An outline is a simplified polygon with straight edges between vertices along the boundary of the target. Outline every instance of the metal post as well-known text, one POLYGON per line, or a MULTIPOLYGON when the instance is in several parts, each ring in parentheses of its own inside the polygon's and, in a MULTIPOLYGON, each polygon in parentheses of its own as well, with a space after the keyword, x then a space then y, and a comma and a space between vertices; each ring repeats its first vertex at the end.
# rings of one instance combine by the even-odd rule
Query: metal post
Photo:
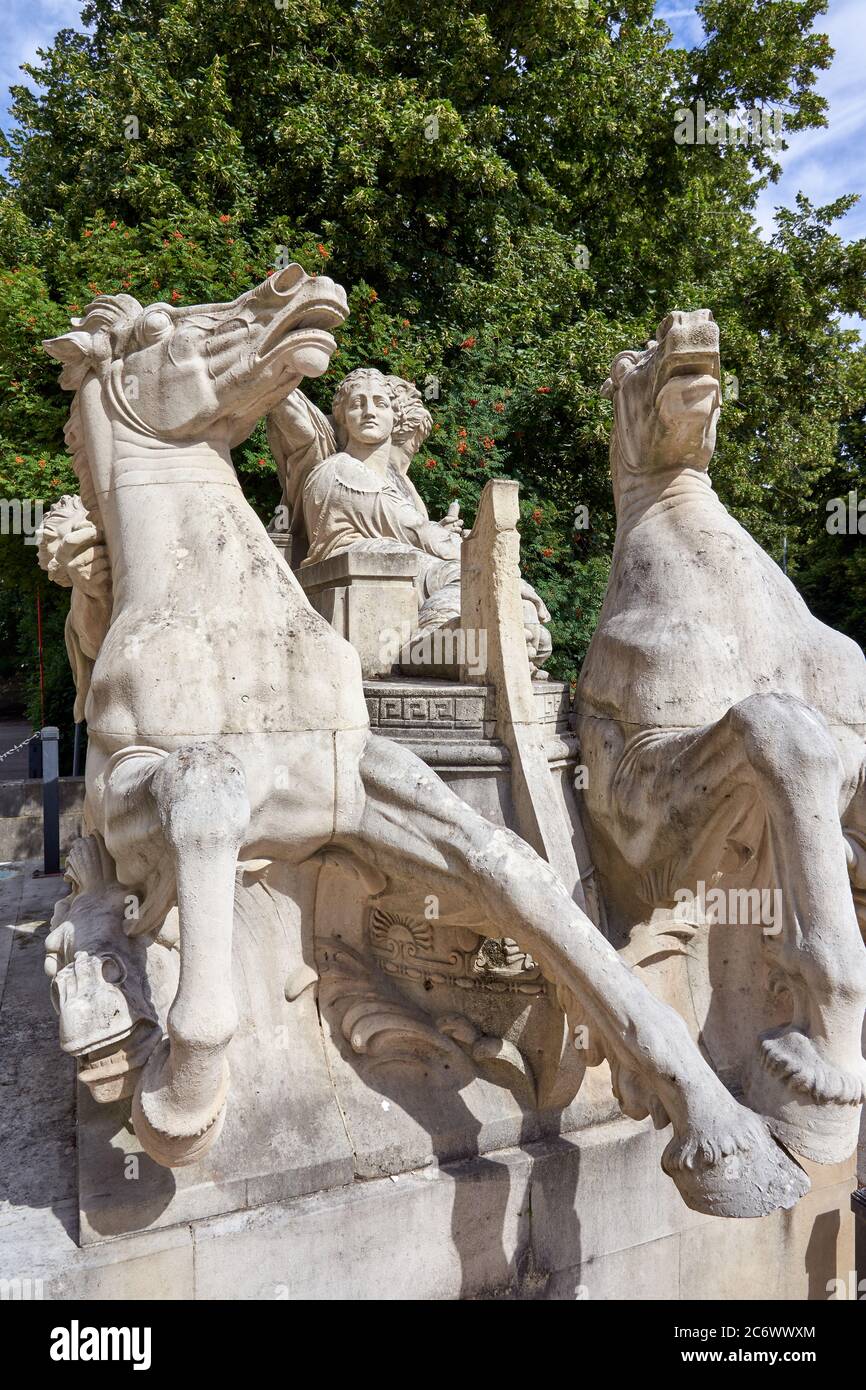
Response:
POLYGON ((856 1272, 856 1281, 855 1298, 866 1297, 866 1186, 854 1191, 851 1196, 851 1204, 855 1219, 855 1256, 854 1261, 856 1272), (861 1283, 865 1293, 860 1294, 861 1283))
POLYGON ((42 773, 42 753, 41 740, 38 735, 35 735, 28 744, 28 779, 41 779, 42 773))
POLYGON ((43 756, 43 871, 46 875, 60 873, 60 828, 59 783, 59 729, 53 726, 45 726, 41 732, 43 756))

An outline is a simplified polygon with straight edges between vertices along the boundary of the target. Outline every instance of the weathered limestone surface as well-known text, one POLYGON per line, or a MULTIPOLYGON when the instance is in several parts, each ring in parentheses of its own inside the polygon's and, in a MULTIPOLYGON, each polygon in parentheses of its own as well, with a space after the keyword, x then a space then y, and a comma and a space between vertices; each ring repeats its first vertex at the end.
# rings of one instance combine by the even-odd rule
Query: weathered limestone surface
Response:
POLYGON ((827 1298, 827 1281, 847 1277, 853 1263, 850 1211, 851 1165, 810 1168, 814 1190, 791 1212, 728 1224, 688 1211, 657 1165, 663 1138, 643 1124, 619 1118, 566 1138, 522 1145, 466 1162, 370 1181, 340 1183, 326 1190, 218 1216, 191 1216, 182 1223, 79 1248, 74 1180, 75 1113, 73 1065, 56 1050, 55 1022, 43 985, 40 945, 59 884, 20 876, 0 886, 0 1058, 5 1069, 0 1087, 0 1279, 20 1280, 47 1299, 382 1299, 529 1298, 602 1300, 612 1298, 827 1298), (45 1129, 58 1147, 46 1152, 45 1129))
POLYGON ((359 548, 345 551, 303 568, 297 574, 312 606, 358 651, 365 679, 390 675, 399 658, 402 642, 399 635, 412 634, 417 627, 419 604, 415 581, 418 570, 418 558, 410 552, 380 553, 359 548))
MULTIPOLYGON (((856 643, 815 620, 790 581, 716 498, 708 476, 721 404, 718 328, 708 310, 669 313, 645 350, 620 352, 602 391, 615 403, 610 455, 618 531, 608 591, 579 680, 576 724, 589 777, 582 803, 590 850, 599 872, 611 937, 634 964, 661 956, 704 958, 691 980, 704 979, 690 1019, 719 1072, 730 1077, 780 1140, 797 1155, 830 1164, 847 1159, 856 1146, 866 1074, 861 1046, 866 988, 866 949, 863 942, 866 847, 866 661, 856 643)), ((664 994, 666 967, 653 971, 664 994)))
MULTIPOLYGON (((549 758, 544 727, 538 720, 537 704, 523 657, 522 608, 519 577, 518 484, 504 482, 484 491, 474 529, 465 542, 461 554, 464 629, 486 633, 488 669, 483 677, 494 685, 497 699, 496 732, 511 757, 514 818, 512 825, 549 863, 578 902, 586 906, 571 818, 564 816, 551 795, 549 758)), ((467 664, 461 671, 462 678, 480 683, 482 677, 467 664)), ((587 862, 582 837, 578 837, 580 858, 587 862)))
MULTIPOLYGON (((336 344, 328 331, 347 315, 343 289, 292 265, 227 305, 143 307, 129 296, 101 296, 47 350, 64 365, 60 382, 74 393, 67 434, 82 492, 47 517, 40 561, 83 600, 72 607, 71 656, 89 727, 86 818, 90 833, 70 858, 71 893, 55 910, 47 960, 65 1048, 80 1057, 80 1077, 105 1105, 129 1099, 135 1139, 158 1165, 191 1172, 176 1190, 237 1192, 243 1182, 275 1192, 292 1166, 296 1137, 284 1110, 278 1058, 242 1045, 247 1027, 294 1040, 315 1074, 323 1044, 307 996, 315 988, 324 1032, 372 1092, 372 1075, 414 1068, 421 1110, 435 1100, 437 1069, 478 1082, 478 1118, 487 1143, 506 1143, 508 1094, 539 1113, 570 1106, 586 1070, 606 1064, 623 1111, 672 1129, 661 1163, 688 1205, 710 1214, 743 1217, 790 1207, 809 1189, 806 1174, 772 1139, 759 1114, 741 1105, 703 1057, 683 1019, 647 986, 601 932, 603 906, 583 889, 581 827, 560 797, 524 657, 537 658, 543 618, 520 581, 513 484, 488 484, 467 550, 465 619, 490 636, 496 739, 509 758, 514 826, 482 818, 405 745, 371 733, 357 654, 313 609, 240 491, 229 453, 280 400, 290 412, 299 380, 323 373, 336 344), (244 1108, 271 1085, 272 1132, 285 1128, 285 1144, 266 1145, 244 1108), (150 997, 119 1006, 123 1028, 82 1026, 82 1013, 108 1020, 108 1001, 147 984, 150 997), (333 870, 354 878, 344 909, 320 907, 319 888, 333 870), (439 1012, 411 991, 463 990, 468 1006, 439 1012), (231 938, 247 910, 256 921, 249 970, 231 938), (280 957, 279 898, 298 908, 283 932, 291 959, 280 957), (249 907, 257 885, 276 899, 268 908, 249 907), (522 995, 536 992, 539 1006, 516 1010, 522 995), (261 1000, 246 976, 267 981, 261 1000)), ((413 504, 406 479, 393 473, 394 393, 380 373, 360 371, 343 382, 333 409, 347 449, 321 457, 322 421, 300 400, 313 434, 299 445, 314 461, 303 477, 303 514, 312 565, 341 552, 347 531, 376 550, 406 545, 401 527, 433 539, 426 555, 424 620, 437 627, 455 594, 462 525, 455 514, 431 524, 413 504)), ((461 1152, 447 1108, 431 1130, 446 1155, 461 1152)), ((387 1150, 369 1130, 371 1163, 387 1150)))
MULTIPOLYGON (((129 1106, 97 1105, 82 1087, 79 1103, 79 1179, 82 1241, 271 1201, 330 1184, 459 1159, 615 1115, 606 1066, 589 1073, 564 1032, 564 1016, 554 991, 533 963, 475 930, 450 925, 448 902, 441 901, 441 922, 426 920, 426 889, 379 894, 371 910, 368 887, 338 863, 275 875, 273 868, 235 887, 234 973, 241 1023, 227 1053, 242 1103, 228 1114, 220 1141, 196 1164, 169 1172, 142 1153, 129 1124, 129 1106), (342 1026, 360 991, 389 1003, 390 1042, 372 1014, 360 1052, 342 1026), (479 1034, 469 1056, 454 1038, 429 1028, 436 1018, 451 1018, 479 1034), (304 957, 317 962, 323 1028, 319 1028, 314 975, 304 957), (130 1154, 138 1155, 138 1179, 128 1182, 124 1168, 130 1154), (288 1002, 284 982, 291 980, 300 991, 288 1002), (348 954, 335 960, 335 945, 348 954)), ((372 726, 416 750, 473 807, 501 822, 512 816, 510 753, 497 737, 493 688, 410 680, 365 685, 372 726)), ((576 817, 571 784, 576 749, 568 734, 568 689, 552 682, 537 685, 535 699, 562 815, 576 817)))
POLYGON ((866 680, 848 645, 813 621, 772 564, 715 501, 706 477, 719 403, 718 333, 708 312, 669 315, 646 351, 618 356, 605 389, 616 405, 612 457, 619 530, 610 591, 580 685, 576 725, 567 689, 537 671, 549 648, 543 606, 520 579, 517 484, 489 482, 470 534, 455 511, 432 523, 406 475, 427 414, 411 385, 362 369, 340 385, 331 423, 296 388, 326 368, 347 303, 340 286, 290 266, 228 305, 143 307, 128 296, 100 296, 68 333, 47 343, 74 394, 67 436, 82 490, 47 516, 39 562, 74 594, 66 640, 89 733, 84 836, 69 849, 66 890, 21 878, 7 887, 16 917, 0 1026, 10 1028, 13 1108, 1 1258, 13 1277, 45 1278, 56 1296, 115 1288, 169 1297, 394 1297, 825 1296, 827 1281, 850 1267, 849 1189, 863 1081, 860 1044, 866 976, 854 905, 866 900, 866 831, 859 828, 866 680), (243 498, 229 452, 270 411, 289 529, 266 531, 243 498), (783 909, 773 932, 712 921, 700 893, 702 884, 780 889, 783 909), (49 1041, 30 1002, 40 922, 53 905, 44 958, 64 1053, 53 1071, 21 1056, 21 1019, 32 1011, 32 1056, 49 1041), (760 598, 749 627, 724 582, 731 554, 760 598), (772 624, 791 638, 788 669, 763 637, 772 624), (435 636, 417 674, 415 637, 435 636))

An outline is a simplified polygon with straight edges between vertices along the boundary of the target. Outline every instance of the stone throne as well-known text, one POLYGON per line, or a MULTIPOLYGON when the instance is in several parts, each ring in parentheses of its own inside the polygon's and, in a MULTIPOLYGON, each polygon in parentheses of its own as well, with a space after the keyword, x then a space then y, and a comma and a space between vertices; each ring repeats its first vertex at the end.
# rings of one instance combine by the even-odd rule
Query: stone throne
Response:
MULTIPOLYGON (((370 1172, 389 1171, 389 1163, 447 1161, 573 1128, 616 1112, 609 1084, 587 1069, 587 1054, 578 1049, 555 989, 531 958, 497 933, 497 923, 468 916, 460 900, 435 897, 423 883, 391 893, 348 889, 344 873, 323 871, 315 913, 321 1016, 341 1061, 332 1063, 343 1109, 371 1130, 376 1158, 370 1172), (382 1119, 380 1091, 390 1099, 386 1123, 382 1119)), ((408 746, 487 819, 517 831, 553 865, 578 902, 597 914, 591 870, 573 789, 578 761, 567 684, 531 678, 525 643, 519 573, 518 484, 498 479, 485 485, 473 530, 463 542, 461 558, 461 633, 482 634, 486 660, 460 662, 456 680, 396 673, 364 680, 372 728, 408 746)))

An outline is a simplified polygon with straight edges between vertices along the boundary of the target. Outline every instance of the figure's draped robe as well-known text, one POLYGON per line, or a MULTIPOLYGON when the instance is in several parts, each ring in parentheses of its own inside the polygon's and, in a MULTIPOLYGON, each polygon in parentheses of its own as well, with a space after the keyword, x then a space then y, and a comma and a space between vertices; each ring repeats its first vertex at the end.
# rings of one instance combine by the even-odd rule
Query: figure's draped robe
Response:
POLYGON ((304 566, 347 552, 414 554, 420 562, 416 581, 420 608, 418 630, 437 627, 460 616, 460 561, 447 555, 454 546, 452 535, 431 521, 414 487, 392 467, 385 478, 361 461, 345 453, 335 453, 309 470, 302 492, 303 515, 309 547, 304 566))

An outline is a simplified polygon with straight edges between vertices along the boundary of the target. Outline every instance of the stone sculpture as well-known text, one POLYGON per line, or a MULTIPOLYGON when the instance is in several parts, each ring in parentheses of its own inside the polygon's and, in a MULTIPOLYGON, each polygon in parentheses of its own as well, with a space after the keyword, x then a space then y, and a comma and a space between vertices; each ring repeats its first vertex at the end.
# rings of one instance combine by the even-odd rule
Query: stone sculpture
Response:
MULTIPOLYGON (((283 496, 290 515, 294 557, 301 565, 299 576, 306 587, 311 568, 338 556, 410 558, 414 563, 412 577, 417 596, 417 611, 403 636, 403 650, 391 640, 383 670, 397 660, 417 673, 449 663, 435 660, 423 638, 437 630, 459 628, 461 615, 460 558, 464 527, 456 502, 441 521, 432 521, 408 474, 410 463, 432 428, 432 420, 416 387, 400 378, 361 368, 349 374, 336 389, 330 421, 297 389, 269 417, 268 433, 283 485, 283 496)), ((536 592, 523 581, 524 628, 531 669, 536 673, 550 655, 549 612, 536 592)), ((380 626, 386 634, 397 630, 392 614, 381 615, 384 588, 371 585, 368 602, 377 609, 373 646, 380 626)), ((365 675, 377 673, 366 659, 366 643, 358 642, 365 675)))
POLYGON ((53 582, 73 590, 65 630, 66 646, 76 688, 74 715, 76 722, 82 721, 92 667, 108 628, 111 614, 111 571, 107 548, 93 518, 95 507, 90 512, 80 496, 65 495, 46 513, 40 531, 38 555, 39 563, 53 582))
POLYGON ((609 588, 579 682, 577 725, 589 778, 583 801, 590 852, 600 873, 611 926, 622 938, 696 930, 671 908, 712 886, 754 905, 761 891, 776 893, 782 916, 718 928, 736 936, 734 954, 747 952, 759 940, 774 990, 783 991, 781 1023, 748 1040, 741 1070, 747 1100, 791 1150, 819 1162, 840 1162, 855 1150, 864 1079, 860 1037, 866 999, 866 950, 861 942, 849 878, 862 891, 865 812, 866 663, 857 644, 814 619, 791 582, 719 502, 708 477, 720 407, 719 334, 710 311, 669 313, 645 350, 619 353, 603 390, 615 403, 611 455, 617 531, 609 588))
MULTIPOLYGON (((236 872, 269 862, 285 868, 342 856, 383 881, 425 883, 433 893, 463 893, 468 908, 512 938, 564 995, 574 1018, 587 1026, 593 1063, 607 1059, 625 1112, 674 1128, 662 1162, 688 1204, 718 1215, 757 1215, 792 1204, 809 1188, 806 1176, 773 1140, 760 1116, 738 1104, 702 1057, 678 1014, 654 997, 581 910, 553 870, 519 836, 484 821, 407 748, 370 733, 357 654, 314 611, 239 488, 229 451, 305 377, 322 373, 336 344, 329 333, 348 313, 342 288, 291 265, 229 304, 143 307, 128 295, 99 296, 69 332, 44 344, 63 365, 61 384, 75 392, 66 435, 95 530, 105 539, 112 570, 112 619, 93 666, 88 693, 87 819, 111 860, 102 869, 113 901, 115 879, 136 907, 123 929, 132 939, 157 940, 176 906, 181 971, 166 1025, 138 1076, 131 1107, 137 1136, 146 1151, 163 1165, 192 1164, 216 1141, 229 1099, 227 1049, 238 1022, 232 979, 232 929, 236 872)), ((76 962, 79 923, 70 911, 61 959, 76 962)))
POLYGON ((65 873, 72 891, 56 904, 46 945, 45 971, 51 981, 52 1000, 60 1017, 61 1048, 79 1059, 78 1076, 98 1101, 109 1102, 131 1095, 145 1061, 162 1036, 161 1018, 176 991, 178 958, 171 930, 174 923, 169 919, 153 942, 127 934, 124 928, 132 902, 126 889, 118 883, 101 837, 92 834, 76 840, 69 851, 65 873))

